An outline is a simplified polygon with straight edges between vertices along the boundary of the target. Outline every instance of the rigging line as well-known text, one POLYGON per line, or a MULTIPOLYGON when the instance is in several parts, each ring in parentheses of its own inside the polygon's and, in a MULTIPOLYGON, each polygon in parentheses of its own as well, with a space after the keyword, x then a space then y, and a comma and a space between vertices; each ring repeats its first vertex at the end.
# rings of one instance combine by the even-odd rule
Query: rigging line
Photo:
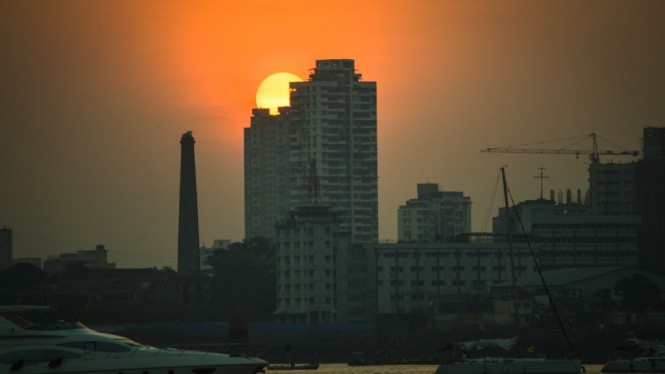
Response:
POLYGON ((607 139, 596 134, 596 137, 601 139, 611 144, 612 145, 625 151, 627 149, 619 145, 614 143, 607 139))
POLYGON ((486 229, 488 225, 492 210, 493 210, 497 193, 500 179, 500 173, 497 173, 497 176, 495 184, 493 193, 490 200, 484 220, 482 225, 481 232, 486 232, 486 229))
POLYGON ((545 290, 553 310, 563 334, 571 352, 571 353, 575 353, 574 348, 565 328, 552 298, 549 288, 546 283, 544 279, 540 265, 536 258, 529 239, 527 235, 522 221, 518 210, 509 189, 508 191, 514 212, 521 229, 530 252, 531 256, 539 275, 542 284, 545 290))
POLYGON ((559 150, 563 150, 568 149, 571 147, 579 144, 588 139, 584 138, 581 138, 581 136, 577 141, 570 144, 564 147, 560 148, 559 149, 559 150))
POLYGON ((584 139, 588 138, 588 135, 584 135, 582 136, 578 136, 548 140, 538 142, 521 144, 519 145, 513 145, 501 147, 492 147, 495 148, 505 148, 509 149, 510 148, 530 146, 535 145, 539 145, 549 143, 559 142, 569 140, 578 140, 578 142, 583 140, 584 139))

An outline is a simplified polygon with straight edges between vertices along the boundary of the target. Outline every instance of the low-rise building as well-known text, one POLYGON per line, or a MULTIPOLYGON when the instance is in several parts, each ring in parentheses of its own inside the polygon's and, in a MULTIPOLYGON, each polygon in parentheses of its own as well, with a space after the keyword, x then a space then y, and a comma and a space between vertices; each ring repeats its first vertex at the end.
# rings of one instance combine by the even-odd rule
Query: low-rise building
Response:
POLYGON ((48 257, 44 264, 44 270, 50 274, 60 274, 66 271, 70 265, 75 263, 82 264, 84 267, 100 269, 114 269, 117 264, 108 262, 108 251, 104 245, 97 245, 94 250, 80 250, 74 253, 63 253, 58 256, 54 256, 48 257))
POLYGON ((200 271, 202 276, 207 277, 211 277, 215 274, 213 272, 214 270, 209 260, 210 256, 212 256, 216 250, 226 250, 231 244, 231 240, 225 239, 214 239, 212 247, 207 247, 203 246, 199 249, 200 257, 200 271))
POLYGON ((571 267, 575 269, 584 269, 590 266, 636 266, 636 248, 634 244, 625 249, 621 241, 613 243, 608 239, 606 246, 612 250, 592 246, 586 249, 575 242, 561 243, 557 250, 552 251, 550 241, 518 241, 509 246, 507 242, 497 240, 493 243, 401 243, 377 244, 373 248, 376 273, 376 302, 378 313, 426 313, 433 300, 443 297, 488 294, 493 285, 510 280, 513 268, 516 277, 537 276, 539 269, 571 267))
POLYGON ((277 309, 274 313, 279 323, 319 323, 344 322, 348 320, 348 299, 354 292, 348 288, 346 258, 349 246, 348 233, 340 231, 340 215, 328 207, 320 206, 307 206, 294 209, 288 218, 276 225, 277 277, 277 309))
POLYGON ((462 192, 446 191, 440 191, 437 183, 422 183, 417 185, 417 198, 409 200, 398 209, 398 242, 446 242, 458 235, 471 232, 471 197, 464 196, 462 192))
MULTIPOLYGON (((550 200, 539 199, 518 203, 515 209, 511 209, 512 214, 510 231, 514 242, 525 242, 538 249, 540 265, 544 268, 588 266, 634 266, 638 264, 638 232, 641 218, 637 215, 605 215, 593 214, 587 206, 576 204, 557 204, 550 200), (517 210, 519 217, 515 214, 517 210)), ((498 216, 493 218, 493 231, 496 238, 506 238, 507 226, 506 208, 500 208, 498 216)), ((521 270, 526 264, 521 263, 521 256, 517 258, 518 276, 523 275, 521 270)))
POLYGON ((28 258, 22 258, 14 259, 13 264, 30 264, 34 266, 39 269, 42 269, 43 265, 42 262, 42 258, 36 257, 32 257, 28 258))

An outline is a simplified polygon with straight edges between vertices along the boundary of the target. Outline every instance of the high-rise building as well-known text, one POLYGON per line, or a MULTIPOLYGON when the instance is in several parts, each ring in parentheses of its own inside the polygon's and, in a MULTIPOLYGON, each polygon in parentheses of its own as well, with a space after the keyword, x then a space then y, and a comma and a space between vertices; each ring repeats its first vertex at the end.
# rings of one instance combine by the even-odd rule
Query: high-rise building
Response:
POLYGON ((12 266, 13 250, 12 233, 12 229, 3 226, 0 230, 0 271, 4 270, 12 266))
POLYGON ((417 185, 417 198, 408 200, 405 205, 400 206, 398 210, 398 240, 408 242, 446 242, 460 234, 471 232, 471 198, 461 192, 447 191, 440 191, 437 183, 422 183, 417 185))
POLYGON ((245 196, 245 238, 260 237, 275 239, 275 223, 284 218, 289 208, 289 200, 288 155, 289 143, 287 116, 286 110, 282 110, 280 115, 270 115, 269 109, 253 109, 251 120, 251 128, 244 128, 244 164, 245 182, 244 186, 245 196))
POLYGON ((636 167, 636 192, 637 210, 642 219, 640 227, 639 238, 640 266, 649 270, 663 274, 665 269, 665 217, 665 127, 658 128, 654 127, 644 127, 643 132, 643 159, 638 161, 636 167))
POLYGON ((345 59, 317 60, 308 81, 290 83, 290 107, 282 109, 279 115, 271 117, 267 111, 254 111, 250 128, 245 129, 245 192, 246 238, 262 235, 275 240, 274 225, 292 209, 306 203, 309 196, 306 185, 309 167, 315 165, 319 181, 318 198, 320 204, 332 207, 341 217, 340 229, 349 233, 352 243, 378 242, 377 122, 377 106, 376 83, 361 81, 362 75, 356 72, 353 60, 345 59))
POLYGON ((648 160, 665 160, 665 127, 645 127, 643 130, 643 159, 648 160))
POLYGON ((195 166, 194 145, 195 142, 191 130, 182 135, 181 140, 181 162, 179 212, 178 255, 178 274, 186 276, 198 275, 200 271, 199 238, 197 196, 195 166))
POLYGON ((591 209, 594 214, 610 214, 617 215, 636 214, 635 195, 635 163, 591 163, 589 167, 589 179, 590 185, 589 189, 591 209))

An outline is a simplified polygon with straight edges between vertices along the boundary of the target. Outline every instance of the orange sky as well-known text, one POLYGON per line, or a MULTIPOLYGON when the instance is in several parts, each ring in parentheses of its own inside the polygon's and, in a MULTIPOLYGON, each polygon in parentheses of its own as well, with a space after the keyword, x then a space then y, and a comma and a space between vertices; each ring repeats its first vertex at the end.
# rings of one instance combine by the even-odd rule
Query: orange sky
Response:
POLYGON ((0 224, 13 228, 16 257, 53 254, 106 244, 120 266, 176 266, 179 135, 192 129, 196 142, 201 238, 207 245, 215 238, 243 239, 242 129, 248 125, 258 85, 267 75, 284 70, 306 79, 317 58, 353 58, 364 79, 378 82, 380 238, 396 239, 396 208, 414 196, 418 182, 439 182, 444 189, 463 191, 473 199, 474 230, 479 231, 492 207, 490 203, 499 167, 507 164, 509 182, 518 201, 538 197, 537 167, 546 167, 546 189, 585 188, 587 160, 566 156, 480 154, 480 148, 529 143, 596 132, 626 149, 638 149, 642 126, 665 126, 665 108, 662 91, 665 84, 664 1, 447 1, 441 0, 295 1, 176 1, 62 0, 49 2, 27 0, 0 4, 0 122, 4 135, 0 139, 0 155, 3 165, 0 192, 0 224))

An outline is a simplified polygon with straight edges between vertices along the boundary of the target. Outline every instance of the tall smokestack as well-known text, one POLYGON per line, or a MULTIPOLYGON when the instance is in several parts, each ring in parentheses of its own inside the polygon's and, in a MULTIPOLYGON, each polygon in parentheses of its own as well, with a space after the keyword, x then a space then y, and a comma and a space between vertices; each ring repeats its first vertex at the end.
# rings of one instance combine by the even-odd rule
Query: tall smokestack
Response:
POLYGON ((180 275, 187 276, 198 275, 200 271, 199 239, 197 197, 195 164, 194 147, 195 142, 191 130, 181 136, 181 163, 180 186, 179 213, 178 252, 178 261, 177 268, 180 275))

